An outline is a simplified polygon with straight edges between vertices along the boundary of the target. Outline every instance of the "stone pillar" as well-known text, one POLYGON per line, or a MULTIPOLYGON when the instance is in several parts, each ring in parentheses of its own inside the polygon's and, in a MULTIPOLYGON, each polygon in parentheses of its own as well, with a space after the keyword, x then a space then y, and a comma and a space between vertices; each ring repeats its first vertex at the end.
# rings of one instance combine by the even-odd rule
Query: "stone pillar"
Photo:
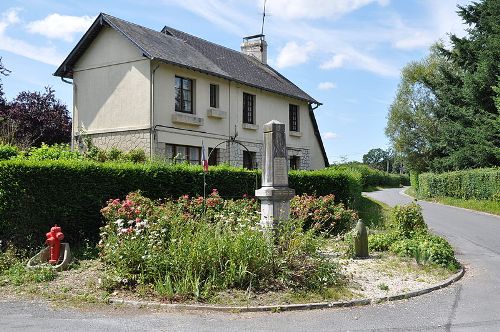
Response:
POLYGON ((261 200, 261 226, 264 228, 272 228, 280 221, 289 219, 290 213, 290 199, 294 196, 295 191, 288 187, 288 162, 286 144, 285 125, 275 120, 273 120, 263 125, 264 139, 264 144, 262 156, 262 187, 255 191, 255 196, 261 200))

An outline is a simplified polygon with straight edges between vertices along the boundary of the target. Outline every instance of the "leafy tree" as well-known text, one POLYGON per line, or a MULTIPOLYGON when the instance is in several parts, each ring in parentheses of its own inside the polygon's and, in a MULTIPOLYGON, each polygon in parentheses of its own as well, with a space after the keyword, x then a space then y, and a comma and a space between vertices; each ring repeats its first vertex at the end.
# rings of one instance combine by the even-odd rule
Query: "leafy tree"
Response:
POLYGON ((430 170, 439 171, 490 166, 500 164, 500 120, 499 116, 500 38, 500 0, 483 0, 464 7, 460 6, 458 13, 469 26, 468 36, 461 38, 451 34, 451 48, 447 49, 442 45, 438 44, 431 48, 431 54, 424 60, 407 65, 402 72, 402 79, 394 101, 390 108, 386 133, 390 138, 395 149, 402 154, 409 169, 419 171, 430 170))
POLYGON ((53 89, 46 87, 45 92, 20 92, 16 98, 10 103, 8 108, 1 111, 0 116, 7 125, 15 129, 14 141, 13 143, 25 148, 32 146, 39 146, 43 143, 49 144, 62 143, 69 143, 71 135, 71 120, 66 105, 55 97, 53 89))
POLYGON ((383 171, 387 170, 387 165, 388 161, 391 165, 390 157, 391 157, 388 151, 386 151, 380 148, 376 148, 370 150, 362 157, 363 163, 368 165, 372 167, 373 168, 383 171))

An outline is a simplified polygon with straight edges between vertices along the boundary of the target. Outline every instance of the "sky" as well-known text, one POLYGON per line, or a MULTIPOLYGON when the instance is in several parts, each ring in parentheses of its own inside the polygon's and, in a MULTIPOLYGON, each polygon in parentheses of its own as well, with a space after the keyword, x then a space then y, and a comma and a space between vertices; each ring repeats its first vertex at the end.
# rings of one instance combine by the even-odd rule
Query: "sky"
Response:
MULTIPOLYGON (((466 0, 267 0, 264 32, 268 46, 268 63, 323 105, 314 111, 330 163, 345 161, 361 161, 363 155, 373 148, 389 148, 389 142, 384 133, 389 107, 394 98, 400 77, 400 71, 408 62, 420 60, 428 54, 429 46, 439 40, 447 41, 449 32, 463 37, 466 29, 456 12, 458 4, 464 5, 470 2, 466 0)), ((243 37, 261 32, 264 0, 125 0, 121 1, 91 0, 82 1, 74 0, 57 1, 39 0, 1 0, 0 5, 0 56, 5 67, 12 71, 9 77, 1 77, 7 99, 11 100, 21 91, 43 91, 46 86, 54 87, 56 96, 72 108, 72 87, 52 75, 101 11, 106 13, 159 31, 166 25, 238 51, 243 37)))

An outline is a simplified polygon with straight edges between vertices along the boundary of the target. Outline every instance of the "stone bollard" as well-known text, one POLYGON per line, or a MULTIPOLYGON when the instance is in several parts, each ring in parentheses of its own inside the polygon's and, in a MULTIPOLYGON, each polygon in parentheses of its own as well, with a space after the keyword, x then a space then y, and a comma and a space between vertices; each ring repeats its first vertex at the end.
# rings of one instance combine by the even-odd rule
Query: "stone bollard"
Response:
POLYGON ((265 229, 271 229, 275 226, 277 222, 289 219, 290 213, 290 200, 294 195, 294 190, 288 187, 288 163, 286 146, 285 125, 275 120, 266 123, 263 127, 264 137, 264 147, 262 167, 262 187, 255 191, 255 196, 261 200, 261 226, 265 229))
POLYGON ((357 224, 355 228, 354 241, 355 257, 360 258, 366 258, 369 256, 368 247, 368 236, 366 227, 361 219, 357 222, 357 224))

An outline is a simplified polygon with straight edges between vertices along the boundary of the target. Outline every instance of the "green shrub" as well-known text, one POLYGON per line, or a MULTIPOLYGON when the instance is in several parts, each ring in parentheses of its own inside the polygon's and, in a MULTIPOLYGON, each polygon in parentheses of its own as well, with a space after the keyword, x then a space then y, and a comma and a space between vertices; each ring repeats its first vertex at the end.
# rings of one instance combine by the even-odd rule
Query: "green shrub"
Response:
POLYGON ((114 147, 110 149, 107 154, 107 158, 111 161, 118 161, 122 159, 124 154, 121 150, 115 147, 114 147))
POLYGON ((363 190, 368 190, 377 187, 398 187, 409 184, 409 179, 407 175, 402 175, 389 173, 371 168, 367 165, 358 163, 349 163, 345 164, 332 166, 329 169, 345 171, 350 171, 359 173, 361 177, 361 181, 363 190))
POLYGON ((483 169, 478 169, 450 172, 438 174, 432 173, 422 173, 418 178, 419 184, 418 195, 423 198, 438 197, 453 197, 463 199, 493 200, 500 195, 500 168, 487 168, 483 169))
POLYGON ((429 263, 438 265, 452 270, 458 268, 459 265, 455 258, 453 249, 449 243, 445 239, 435 235, 427 234, 422 235, 409 239, 402 239, 393 243, 390 248, 391 251, 402 256, 415 258, 420 263, 429 263))
MULTIPOLYGON (((112 289, 122 287, 134 287, 138 285, 150 285, 159 295, 168 299, 177 298, 207 298, 218 290, 230 288, 263 290, 271 288, 318 289, 338 283, 338 271, 336 266, 321 258, 317 252, 318 240, 311 232, 303 232, 300 222, 284 221, 276 231, 276 241, 270 241, 267 235, 260 230, 256 217, 248 218, 249 213, 258 216, 257 211, 245 208, 247 203, 241 204, 242 210, 221 209, 208 220, 200 216, 194 217, 186 213, 199 198, 182 197, 178 200, 167 200, 160 204, 133 192, 124 200, 112 199, 102 211, 107 223, 101 229, 100 256, 108 268, 107 286, 112 289)), ((218 198, 210 208, 232 205, 215 194, 211 198, 218 198)))
POLYGON ((147 159, 145 151, 141 149, 133 149, 124 155, 125 160, 127 160, 136 163, 142 163, 146 162, 147 159))
POLYGON ((411 238, 418 234, 425 233, 427 232, 427 226, 425 222, 421 211, 421 207, 417 204, 413 202, 413 203, 407 205, 399 206, 395 206, 392 211, 391 216, 391 226, 398 235, 404 238, 411 238))
POLYGON ((19 153, 19 151, 17 147, 11 145, 5 144, 0 144, 0 160, 7 160, 18 155, 19 153))
POLYGON ((61 159, 66 160, 80 160, 84 158, 80 153, 71 151, 69 144, 61 144, 47 145, 44 143, 42 143, 41 147, 35 148, 30 149, 25 157, 30 160, 35 160, 39 161, 46 160, 57 160, 61 159))
POLYGON ((393 232, 382 232, 384 233, 379 233, 369 234, 368 242, 369 244, 369 251, 377 251, 379 252, 388 251, 392 244, 396 241, 398 237, 397 233, 393 232))
POLYGON ((341 202, 352 208, 356 201, 360 198, 362 189, 361 182, 361 177, 359 173, 351 171, 342 170, 322 169, 324 170, 310 171, 301 170, 289 171, 289 186, 294 189, 297 195, 305 193, 312 194, 319 196, 324 196, 330 194, 334 194, 336 202, 341 202))
POLYGON ((411 171, 410 174, 410 183, 412 188, 418 193, 419 189, 419 183, 418 181, 419 177, 419 173, 414 171, 411 171))
POLYGON ((356 212, 352 210, 346 209, 342 203, 334 204, 334 194, 318 197, 303 194, 296 196, 291 201, 291 217, 300 220, 303 224, 304 229, 312 229, 332 235, 338 235, 346 233, 352 229, 358 219, 356 212))
MULTIPOLYGON (((9 160, 0 162, 0 239, 12 241, 17 247, 40 246, 43 242, 45 233, 56 223, 62 227, 68 241, 73 245, 79 245, 86 240, 97 241, 98 228, 103 224, 99 211, 110 197, 124 197, 129 192, 141 190, 144 196, 154 199, 169 197, 177 198, 185 195, 194 196, 203 195, 203 172, 201 166, 185 165, 186 164, 169 165, 158 163, 135 164, 131 163, 100 163, 87 160, 9 160)), ((290 171, 290 182, 298 195, 305 193, 323 195, 334 194, 336 201, 347 203, 355 201, 360 195, 360 184, 356 176, 338 171, 290 171)), ((206 176, 208 193, 215 187, 221 197, 241 197, 245 195, 253 195, 256 186, 260 186, 260 173, 243 169, 224 166, 211 167, 206 176)))

